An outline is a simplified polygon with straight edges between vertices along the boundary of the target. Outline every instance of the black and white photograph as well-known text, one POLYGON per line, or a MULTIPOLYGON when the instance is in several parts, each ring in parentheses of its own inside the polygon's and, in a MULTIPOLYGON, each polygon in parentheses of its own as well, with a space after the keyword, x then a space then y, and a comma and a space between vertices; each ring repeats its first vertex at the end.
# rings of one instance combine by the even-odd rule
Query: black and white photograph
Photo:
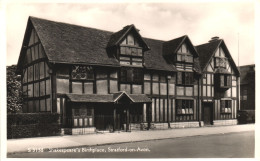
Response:
POLYGON ((2 54, 1 71, 1 107, 1 159, 95 159, 174 159, 243 159, 256 160, 259 156, 256 151, 257 146, 256 119, 256 83, 257 45, 256 41, 257 11, 258 1, 169 1, 99 1, 67 1, 11 1, 0 2, 2 39, 0 49, 2 54))

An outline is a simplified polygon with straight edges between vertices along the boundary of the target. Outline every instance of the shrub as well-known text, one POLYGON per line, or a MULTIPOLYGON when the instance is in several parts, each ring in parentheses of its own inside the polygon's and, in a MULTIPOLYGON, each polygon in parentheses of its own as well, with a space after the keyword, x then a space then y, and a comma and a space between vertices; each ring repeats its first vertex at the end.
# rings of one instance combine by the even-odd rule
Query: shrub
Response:
POLYGON ((15 114, 8 114, 7 117, 7 137, 10 138, 35 137, 38 136, 48 136, 60 134, 61 128, 59 123, 58 125, 59 114, 55 113, 19 113, 15 114))

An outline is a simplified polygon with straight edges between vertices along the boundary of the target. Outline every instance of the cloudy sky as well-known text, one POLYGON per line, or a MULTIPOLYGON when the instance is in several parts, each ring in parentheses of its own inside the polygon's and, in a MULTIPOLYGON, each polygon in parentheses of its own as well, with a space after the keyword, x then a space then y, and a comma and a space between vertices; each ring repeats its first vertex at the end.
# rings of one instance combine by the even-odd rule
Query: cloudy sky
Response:
POLYGON ((236 64, 238 64, 238 39, 239 41, 239 65, 255 64, 254 53, 254 4, 252 2, 239 1, 241 2, 222 2, 217 3, 202 2, 198 3, 168 3, 110 3, 108 4, 102 3, 17 3, 7 4, 5 9, 6 17, 6 35, 7 47, 6 65, 16 64, 17 63, 28 18, 28 16, 33 16, 47 19, 57 21, 96 28, 115 32, 119 30, 124 26, 130 24, 134 24, 139 29, 142 36, 145 37, 163 40, 170 40, 184 35, 188 35, 194 46, 205 43, 213 36, 218 36, 224 40, 236 64))

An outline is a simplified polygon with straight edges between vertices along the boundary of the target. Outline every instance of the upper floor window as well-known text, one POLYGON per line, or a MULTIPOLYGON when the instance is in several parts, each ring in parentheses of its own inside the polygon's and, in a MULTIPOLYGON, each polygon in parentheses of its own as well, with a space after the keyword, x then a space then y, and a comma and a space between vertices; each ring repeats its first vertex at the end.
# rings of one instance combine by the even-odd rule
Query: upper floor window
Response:
POLYGON ((175 58, 177 62, 180 62, 193 63, 193 56, 190 52, 186 44, 182 44, 182 45, 178 51, 176 55, 176 58, 175 58))
POLYGON ((178 72, 177 75, 177 84, 180 85, 193 85, 194 80, 193 73, 191 72, 178 72))
POLYGON ((223 57, 215 57, 215 68, 221 67, 222 68, 226 68, 226 66, 227 58, 223 57))
POLYGON ((143 83, 143 71, 142 69, 134 68, 121 68, 121 74, 120 79, 121 83, 129 83, 138 84, 143 83))
POLYGON ((120 51, 119 56, 120 64, 123 65, 129 65, 138 66, 142 66, 143 62, 143 52, 142 47, 139 46, 139 42, 138 41, 134 36, 134 35, 130 33, 126 37, 122 42, 120 45, 120 51))
POLYGON ((93 70, 91 66, 86 66, 74 65, 72 66, 71 77, 72 79, 85 80, 92 80, 94 79, 94 75, 93 70))
POLYGON ((227 64, 227 57, 226 59, 225 54, 222 48, 220 48, 222 47, 218 48, 215 54, 215 68, 221 67, 222 68, 226 68, 227 64))
POLYGON ((231 75, 220 75, 220 87, 231 87, 231 75))

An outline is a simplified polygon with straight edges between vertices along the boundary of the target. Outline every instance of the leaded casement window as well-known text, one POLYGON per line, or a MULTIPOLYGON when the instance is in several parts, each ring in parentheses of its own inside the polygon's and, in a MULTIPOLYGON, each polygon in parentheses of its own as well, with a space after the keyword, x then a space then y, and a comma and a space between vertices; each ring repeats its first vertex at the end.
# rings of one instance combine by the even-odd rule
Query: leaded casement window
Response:
POLYGON ((87 108, 74 108, 72 109, 72 113, 73 127, 90 127, 94 125, 93 119, 94 115, 94 111, 93 108, 89 107, 87 108))
POLYGON ((194 110, 194 104, 193 100, 186 100, 176 99, 176 111, 177 115, 188 115, 193 114, 194 110))
POLYGON ((218 67, 222 68, 226 68, 227 58, 223 57, 215 57, 215 68, 220 68, 218 67))
POLYGON ((220 87, 231 87, 231 75, 220 75, 220 87))
POLYGON ((138 84, 142 84, 143 82, 143 70, 139 68, 121 68, 120 77, 120 82, 123 83, 138 84))
POLYGON ((122 42, 119 47, 120 48, 119 52, 119 56, 120 64, 123 65, 140 66, 144 65, 143 64, 143 51, 141 46, 140 48, 138 41, 134 36, 133 34, 130 34, 126 36, 126 37, 122 42))
POLYGON ((186 44, 182 44, 182 45, 178 51, 175 55, 174 61, 177 69, 182 70, 188 70, 192 71, 194 59, 192 54, 190 52, 186 44))
POLYGON ((94 74, 93 70, 91 66, 85 66, 73 65, 72 68, 71 75, 71 79, 78 80, 94 80, 94 74))
POLYGON ((232 100, 222 100, 220 101, 221 105, 220 103, 221 113, 231 113, 232 111, 231 112, 232 106, 232 100))
POLYGON ((194 80, 194 73, 190 72, 177 72, 177 85, 185 85, 183 86, 187 85, 190 86, 188 85, 193 85, 194 83, 193 84, 194 80))
POLYGON ((71 91, 72 93, 83 94, 81 93, 89 94, 93 94, 94 92, 94 75, 93 68, 90 66, 77 65, 73 65, 72 67, 71 65, 71 91))
POLYGON ((227 57, 226 59, 225 54, 222 48, 220 48, 216 51, 214 60, 215 64, 215 68, 226 68, 227 64, 227 57))

